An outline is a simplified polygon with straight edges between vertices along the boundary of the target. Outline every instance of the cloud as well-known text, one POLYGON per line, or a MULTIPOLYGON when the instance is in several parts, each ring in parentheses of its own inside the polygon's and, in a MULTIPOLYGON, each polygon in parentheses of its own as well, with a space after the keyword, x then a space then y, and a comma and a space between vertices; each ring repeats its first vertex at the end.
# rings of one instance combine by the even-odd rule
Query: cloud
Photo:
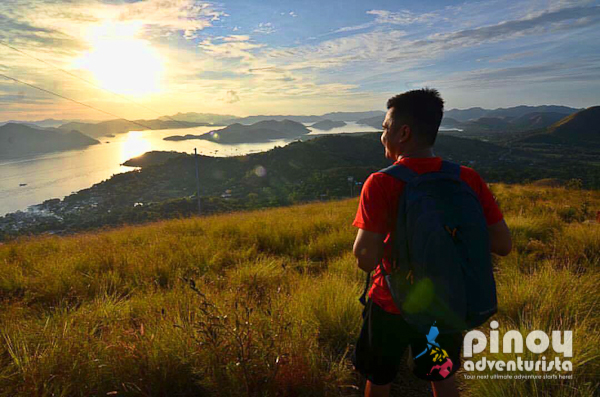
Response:
POLYGON ((12 37, 21 42, 28 41, 17 38, 22 34, 29 35, 31 40, 36 38, 45 42, 52 40, 56 41, 53 46, 55 48, 62 44, 58 40, 77 42, 84 41, 91 28, 101 26, 107 23, 114 25, 138 27, 145 36, 160 36, 180 32, 182 36, 189 39, 194 38, 197 32, 228 15, 216 9, 211 3, 193 0, 144 0, 131 3, 108 3, 97 0, 85 0, 77 1, 59 0, 50 2, 41 0, 15 0, 8 2, 0 2, 0 27, 6 37, 12 37))
MULTIPOLYGON (((90 71, 75 70, 74 61, 90 50, 105 36, 109 39, 137 39, 158 44, 154 39, 161 39, 168 34, 190 40, 198 31, 210 26, 227 15, 209 2, 194 0, 144 0, 135 2, 88 0, 12 0, 0 2, 0 40, 22 51, 22 54, 5 47, 0 47, 2 56, 0 69, 5 70, 6 74, 77 100, 92 103, 101 108, 121 113, 122 109, 111 109, 119 99, 105 92, 100 91, 72 77, 62 73, 29 57, 25 54, 41 59, 89 80, 96 80, 90 71)), ((4 102, 13 100, 12 109, 31 107, 31 95, 21 99, 9 90, 2 88, 0 92, 4 102)), ((62 100, 50 97, 49 101, 60 107, 62 100)), ((39 112, 47 111, 48 107, 39 107, 39 112)), ((30 88, 25 88, 26 95, 34 91, 30 88)), ((163 47, 161 51, 167 52, 163 47)))
MULTIPOLYGON (((589 60, 585 65, 574 62, 593 52, 593 48, 575 46, 579 39, 593 46, 593 38, 599 37, 594 27, 600 24, 600 10, 588 1, 562 1, 532 0, 513 2, 506 0, 486 0, 439 8, 427 13, 418 13, 413 10, 393 10, 370 9, 364 15, 364 23, 342 27, 333 33, 345 33, 333 38, 322 35, 303 43, 291 41, 280 45, 281 41, 262 36, 275 32, 276 21, 258 24, 246 30, 232 24, 228 26, 223 6, 200 0, 12 0, 0 2, 0 37, 18 48, 72 71, 72 60, 95 44, 92 39, 100 27, 110 27, 116 34, 122 31, 153 46, 168 65, 164 78, 164 91, 152 99, 155 109, 191 110, 191 104, 200 102, 215 112, 226 103, 235 103, 244 112, 261 112, 274 105, 299 103, 307 109, 343 106, 362 108, 367 104, 378 104, 387 93, 425 81, 453 87, 486 88, 524 86, 529 83, 565 81, 598 81, 599 71, 589 60), (445 62, 462 56, 461 62, 445 62), (538 64, 541 54, 546 63, 538 64), (463 71, 474 66, 477 70, 463 71)), ((48 71, 32 60, 0 47, 2 56, 0 70, 18 73, 15 77, 120 114, 137 117, 136 109, 112 108, 115 98, 85 86, 75 79, 48 71)), ((305 9, 295 11, 277 10, 272 14, 292 24, 291 18, 306 14, 305 9)), ((21 99, 17 91, 0 87, 4 102, 14 100, 13 109, 21 99)), ((77 70, 84 77, 95 78, 83 70, 77 70)), ((22 104, 23 109, 34 109, 34 104, 22 104)), ((62 109, 58 99, 54 109, 62 109)), ((143 113, 140 118, 157 116, 143 113)), ((228 6, 227 11, 233 13, 236 8, 228 6)))
POLYGON ((276 30, 274 27, 272 23, 269 22, 265 23, 259 23, 258 27, 252 32, 263 34, 271 34, 275 32, 276 30))
POLYGON ((54 102, 54 101, 48 98, 43 98, 24 95, 25 94, 21 93, 16 95, 4 94, 0 94, 0 104, 7 105, 13 105, 17 103, 21 105, 25 104, 44 105, 54 102))
POLYGON ((432 22, 433 21, 440 18, 439 13, 413 13, 407 10, 403 10, 398 12, 394 12, 386 10, 370 10, 366 12, 366 14, 376 16, 375 20, 357 25, 343 27, 336 30, 332 33, 341 33, 367 29, 378 25, 382 25, 386 24, 391 25, 408 25, 416 23, 432 22))
POLYGON ((591 57, 586 59, 561 62, 550 62, 519 66, 492 69, 486 68, 462 72, 456 72, 438 79, 419 82, 420 85, 430 85, 438 87, 451 88, 487 89, 516 84, 522 85, 536 84, 562 81, 579 82, 589 82, 600 81, 600 57, 591 57))
POLYGON ((375 24, 409 25, 415 23, 429 22, 440 17, 438 13, 413 13, 407 10, 403 10, 398 12, 394 12, 383 10, 369 10, 367 14, 376 16, 375 24))
POLYGON ((161 32, 178 31, 183 31, 185 37, 189 39, 195 38, 196 32, 213 25, 211 23, 217 21, 228 14, 215 10, 212 4, 205 2, 200 2, 193 0, 145 0, 126 5, 123 10, 119 10, 118 20, 133 22, 138 21, 144 24, 149 29, 156 29, 161 32))
POLYGON ((0 102, 3 106, 19 104, 20 105, 46 105, 55 102, 55 98, 44 94, 32 89, 29 89, 11 80, 8 80, 0 76, 0 102))
POLYGON ((75 50, 84 48, 81 42, 78 38, 66 35, 58 29, 51 27, 37 26, 34 22, 24 19, 14 11, 9 11, 7 5, 0 3, 0 39, 5 42, 22 47, 32 47, 36 48, 51 47, 57 52, 62 52, 63 48, 75 50))
POLYGON ((375 26, 375 22, 369 22, 361 24, 350 26, 343 27, 336 30, 332 33, 340 33, 349 32, 366 29, 375 26))
POLYGON ((379 31, 357 34, 328 40, 315 45, 307 45, 294 48, 268 51, 266 55, 281 66, 289 70, 312 69, 323 69, 334 68, 359 62, 381 62, 389 56, 395 56, 401 51, 406 51, 400 44, 405 41, 406 32, 397 30, 391 31, 379 31))
POLYGON ((273 66, 269 66, 267 67, 263 67, 251 68, 250 67, 249 72, 256 73, 285 73, 288 71, 287 70, 283 68, 278 68, 273 66))
MULTIPOLYGON (((536 55, 536 51, 524 51, 522 52, 512 53, 489 59, 488 58, 487 62, 492 63, 506 62, 529 57, 536 55)), ((478 63, 480 61, 486 60, 485 58, 481 59, 477 59, 478 63)))
POLYGON ((239 42, 248 41, 250 40, 250 36, 246 35, 228 35, 230 36, 223 37, 223 41, 228 42, 239 42))
POLYGON ((228 90, 225 95, 225 97, 224 102, 232 104, 231 103, 239 102, 241 100, 240 99, 236 91, 232 90, 228 90))
POLYGON ((252 42, 249 36, 245 35, 231 35, 231 36, 212 38, 214 39, 206 39, 200 42, 198 45, 206 54, 218 58, 240 58, 247 61, 256 58, 252 52, 254 50, 264 47, 264 45, 252 42))
MULTIPOLYGON (((471 29, 462 29, 448 32, 431 34, 422 38, 410 39, 406 32, 395 29, 377 30, 324 41, 318 44, 270 51, 268 56, 277 60, 289 70, 300 69, 321 69, 336 68, 364 62, 370 65, 369 70, 385 68, 390 69, 389 63, 393 65, 391 70, 402 71, 460 49, 479 46, 526 36, 528 37, 567 30, 576 30, 584 27, 600 24, 600 7, 573 7, 551 11, 547 11, 519 19, 511 20, 471 29)), ((391 17, 385 13, 386 19, 391 17)))
POLYGON ((415 45, 436 46, 443 46, 447 48, 453 48, 479 45, 483 43, 495 42, 530 35, 538 35, 554 31, 575 29, 600 23, 600 6, 593 7, 577 7, 562 9, 555 11, 544 12, 535 16, 516 20, 512 20, 492 25, 449 33, 438 33, 431 35, 426 39, 416 42, 415 45))

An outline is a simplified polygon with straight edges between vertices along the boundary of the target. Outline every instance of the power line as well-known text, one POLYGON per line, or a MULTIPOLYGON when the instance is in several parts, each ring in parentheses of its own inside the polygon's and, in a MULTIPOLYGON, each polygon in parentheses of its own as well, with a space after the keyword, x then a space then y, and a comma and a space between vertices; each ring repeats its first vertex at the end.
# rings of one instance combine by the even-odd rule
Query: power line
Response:
MULTIPOLYGON (((126 100, 138 106, 162 116, 160 112, 141 104, 125 96, 110 90, 98 85, 93 82, 86 79, 70 72, 51 63, 27 53, 1 41, 0 40, 0 45, 1 45, 19 53, 43 63, 66 74, 70 76, 78 79, 94 87, 126 100)), ((189 125, 183 123, 178 120, 172 118, 168 116, 163 116, 185 127, 189 127, 189 125)))
POLYGON ((0 73, 0 76, 12 81, 20 83, 26 85, 30 87, 61 98, 75 103, 80 105, 100 112, 109 115, 118 119, 124 120, 142 127, 146 129, 152 130, 154 129, 138 122, 130 120, 87 104, 78 101, 45 89, 22 81, 4 74, 0 73))

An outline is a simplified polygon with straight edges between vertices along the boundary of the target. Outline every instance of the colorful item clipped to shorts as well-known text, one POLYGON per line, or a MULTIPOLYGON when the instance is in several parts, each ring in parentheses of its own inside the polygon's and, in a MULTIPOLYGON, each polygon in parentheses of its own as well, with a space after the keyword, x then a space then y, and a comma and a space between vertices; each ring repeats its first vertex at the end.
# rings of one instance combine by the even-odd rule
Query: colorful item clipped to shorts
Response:
POLYGON ((363 325, 352 358, 355 368, 368 380, 377 385, 384 385, 392 382, 396 376, 401 366, 405 351, 409 347, 408 362, 408 367, 416 377, 429 381, 439 381, 450 378, 460 367, 461 363, 460 353, 462 348, 463 338, 462 333, 441 333, 437 325, 432 325, 427 336, 420 332, 405 321, 402 315, 387 312, 370 299, 363 310, 363 325))
POLYGON ((426 347, 418 354, 412 358, 415 363, 413 371, 419 378, 434 381, 447 379, 453 371, 454 364, 447 352, 440 343, 436 341, 440 334, 439 330, 434 323, 431 327, 429 332, 426 336, 426 347))

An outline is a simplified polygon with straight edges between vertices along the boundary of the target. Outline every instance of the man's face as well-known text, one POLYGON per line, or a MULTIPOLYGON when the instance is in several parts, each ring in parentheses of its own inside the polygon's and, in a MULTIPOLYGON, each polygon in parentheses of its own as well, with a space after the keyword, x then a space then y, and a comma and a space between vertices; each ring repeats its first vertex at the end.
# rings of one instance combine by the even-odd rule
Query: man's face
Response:
POLYGON ((382 125, 383 132, 380 138, 381 142, 385 149, 385 157, 391 160, 396 161, 398 157, 402 152, 400 138, 401 131, 399 130, 403 127, 400 125, 393 125, 393 121, 392 116, 394 108, 390 108, 387 112, 384 121, 382 125))

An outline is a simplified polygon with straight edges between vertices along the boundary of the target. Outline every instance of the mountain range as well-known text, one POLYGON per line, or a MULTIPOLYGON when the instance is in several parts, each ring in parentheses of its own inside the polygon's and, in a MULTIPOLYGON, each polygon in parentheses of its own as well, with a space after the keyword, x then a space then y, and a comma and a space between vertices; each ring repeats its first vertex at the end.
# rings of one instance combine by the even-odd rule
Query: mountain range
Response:
POLYGON ((179 121, 155 119, 149 120, 138 120, 130 121, 121 119, 111 120, 98 123, 93 123, 71 122, 60 126, 59 129, 68 131, 75 130, 79 131, 91 137, 96 138, 104 136, 119 134, 134 130, 135 131, 139 130, 154 129, 158 130, 163 129, 177 129, 211 125, 208 123, 179 121))
MULTIPOLYGON (((582 110, 563 106, 544 106, 519 106, 508 108, 500 108, 491 110, 478 107, 463 110, 457 109, 452 109, 444 112, 444 117, 442 120, 441 127, 462 129, 471 132, 490 132, 523 131, 548 127, 567 116, 582 110)), ((378 116, 358 120, 357 123, 380 129, 383 122, 384 117, 380 115, 378 116)))
MULTIPOLYGON (((189 112, 176 114, 169 116, 163 116, 153 120, 135 120, 135 122, 155 129, 166 128, 184 128, 202 125, 228 125, 236 123, 245 124, 252 124, 260 121, 273 120, 279 121, 288 120, 304 123, 314 123, 327 120, 335 121, 354 122, 379 128, 386 112, 378 110, 373 111, 349 112, 332 112, 319 115, 256 115, 244 117, 222 114, 189 112)), ((465 109, 452 109, 445 111, 443 125, 450 127, 458 123, 473 121, 485 117, 511 119, 520 118, 529 115, 553 113, 563 115, 570 115, 582 109, 556 105, 528 106, 523 105, 507 108, 487 109, 476 107, 465 109)), ((42 127, 56 127, 67 130, 78 130, 93 137, 119 133, 143 128, 139 125, 122 119, 103 121, 77 120, 64 120, 47 119, 38 121, 20 121, 12 120, 0 122, 0 125, 11 122, 42 127)))
POLYGON ((569 115, 581 110, 581 109, 574 108, 563 106, 551 105, 531 106, 521 105, 519 106, 504 108, 499 108, 491 110, 479 107, 475 107, 467 109, 451 109, 444 112, 444 116, 463 122, 474 120, 484 117, 509 118, 517 118, 530 113, 559 113, 565 115, 569 115))
MULTIPOLYGON (((263 142, 273 139, 301 137, 310 131, 301 123, 313 122, 314 128, 327 130, 351 121, 380 129, 385 114, 382 110, 361 112, 334 112, 321 115, 297 116, 276 116, 259 115, 242 118, 208 113, 178 113, 173 116, 165 116, 158 119, 129 121, 121 119, 98 122, 71 121, 56 128, 41 128, 45 126, 57 124, 63 120, 46 119, 37 122, 17 123, 8 122, 2 126, 4 143, 0 154, 15 156, 59 150, 67 150, 98 143, 94 138, 147 128, 154 129, 178 129, 219 124, 227 124, 226 128, 199 135, 171 136, 167 140, 203 139, 223 143, 238 143, 263 142), (174 116, 182 120, 172 120, 174 116)), ((582 111, 572 107, 550 105, 536 106, 523 106, 509 108, 485 109, 479 107, 467 109, 452 109, 445 112, 441 127, 462 129, 465 136, 475 136, 479 134, 512 133, 522 133, 522 142, 539 143, 566 143, 597 142, 597 136, 597 106, 582 111)))

